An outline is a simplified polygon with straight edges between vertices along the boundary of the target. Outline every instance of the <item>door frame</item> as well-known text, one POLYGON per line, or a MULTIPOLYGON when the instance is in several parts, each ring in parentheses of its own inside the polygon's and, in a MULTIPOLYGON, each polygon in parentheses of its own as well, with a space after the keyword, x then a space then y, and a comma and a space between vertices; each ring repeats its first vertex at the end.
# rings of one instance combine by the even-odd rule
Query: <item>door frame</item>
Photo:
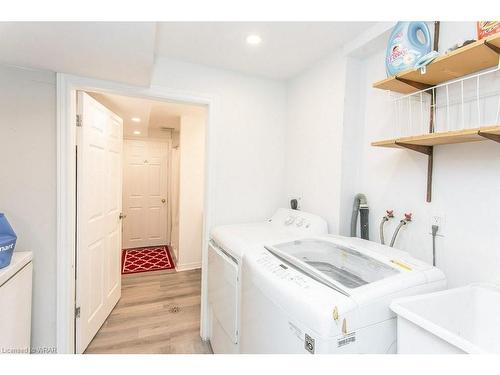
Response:
POLYGON ((215 183, 215 151, 216 147, 215 130, 218 116, 217 98, 205 93, 180 91, 158 86, 145 87, 133 86, 107 81, 66 74, 57 73, 57 269, 57 306, 56 329, 57 353, 75 353, 75 300, 76 210, 76 91, 97 91, 156 100, 173 101, 207 106, 207 112, 205 142, 205 172, 202 254, 201 316, 200 327, 200 335, 203 340, 208 339, 207 274, 209 229, 214 221, 215 183))

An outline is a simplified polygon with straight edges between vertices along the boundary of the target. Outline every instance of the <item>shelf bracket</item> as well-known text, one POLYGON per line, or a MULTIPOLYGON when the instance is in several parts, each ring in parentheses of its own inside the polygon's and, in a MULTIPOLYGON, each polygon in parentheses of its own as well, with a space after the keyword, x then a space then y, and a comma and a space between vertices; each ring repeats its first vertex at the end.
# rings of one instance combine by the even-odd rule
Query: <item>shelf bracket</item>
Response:
POLYGON ((401 82, 420 90, 428 89, 433 87, 433 85, 431 85, 415 81, 398 77, 396 75, 395 79, 401 82))
POLYGON ((396 141, 395 144, 402 147, 421 153, 429 156, 432 154, 433 150, 433 146, 417 145, 401 142, 396 141))
POLYGON ((478 135, 483 137, 500 143, 500 134, 490 133, 486 132, 478 131, 478 135))
POLYGON ((492 44, 488 41, 484 41, 484 44, 492 50, 498 54, 500 54, 500 47, 498 47, 492 44))

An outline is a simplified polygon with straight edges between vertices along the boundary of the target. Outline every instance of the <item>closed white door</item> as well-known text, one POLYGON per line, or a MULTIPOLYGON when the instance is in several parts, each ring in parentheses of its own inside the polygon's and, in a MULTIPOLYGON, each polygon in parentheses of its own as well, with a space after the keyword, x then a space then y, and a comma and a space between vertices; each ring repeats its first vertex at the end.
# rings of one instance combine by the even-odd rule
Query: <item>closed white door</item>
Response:
POLYGON ((167 176, 168 146, 167 142, 129 140, 125 142, 123 197, 123 204, 125 217, 123 227, 123 249, 140 247, 165 245, 169 244, 168 227, 167 195, 168 189, 167 176))
POLYGON ((123 123, 121 119, 87 94, 78 91, 78 112, 81 117, 81 126, 77 131, 77 226, 76 301, 77 311, 75 323, 76 331, 76 349, 79 354, 84 351, 121 296, 121 246, 122 168, 123 123))

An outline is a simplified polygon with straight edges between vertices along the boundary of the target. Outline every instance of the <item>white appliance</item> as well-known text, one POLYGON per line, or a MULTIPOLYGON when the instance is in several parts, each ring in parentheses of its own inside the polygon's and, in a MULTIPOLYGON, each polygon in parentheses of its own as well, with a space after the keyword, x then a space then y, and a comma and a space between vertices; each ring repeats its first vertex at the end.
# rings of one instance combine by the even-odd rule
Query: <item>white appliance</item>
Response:
POLYGON ((228 225, 216 227, 212 232, 208 252, 208 298, 210 326, 210 341, 214 353, 239 353, 240 289, 242 254, 258 245, 266 242, 287 241, 309 235, 327 234, 327 223, 318 216, 300 211, 287 209, 278 209, 271 219, 264 222, 245 224, 228 225))
POLYGON ((31 316, 32 292, 32 252, 14 252, 10 266, 0 269, 0 353, 25 354, 30 353, 31 316))
POLYGON ((242 353, 394 353, 396 349, 396 317, 388 307, 393 298, 443 290, 446 286, 446 278, 440 270, 411 257, 408 253, 362 239, 327 235, 275 244, 244 253, 242 276, 241 339, 240 348, 242 353))

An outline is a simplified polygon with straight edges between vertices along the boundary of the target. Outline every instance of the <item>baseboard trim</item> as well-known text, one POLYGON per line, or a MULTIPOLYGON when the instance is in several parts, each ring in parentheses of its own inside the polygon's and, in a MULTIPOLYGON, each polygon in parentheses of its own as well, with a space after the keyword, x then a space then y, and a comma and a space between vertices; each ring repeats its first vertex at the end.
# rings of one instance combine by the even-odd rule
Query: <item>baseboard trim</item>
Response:
POLYGON ((187 271, 189 270, 200 269, 201 267, 201 262, 197 262, 193 263, 181 264, 176 264, 175 268, 177 272, 187 271))

